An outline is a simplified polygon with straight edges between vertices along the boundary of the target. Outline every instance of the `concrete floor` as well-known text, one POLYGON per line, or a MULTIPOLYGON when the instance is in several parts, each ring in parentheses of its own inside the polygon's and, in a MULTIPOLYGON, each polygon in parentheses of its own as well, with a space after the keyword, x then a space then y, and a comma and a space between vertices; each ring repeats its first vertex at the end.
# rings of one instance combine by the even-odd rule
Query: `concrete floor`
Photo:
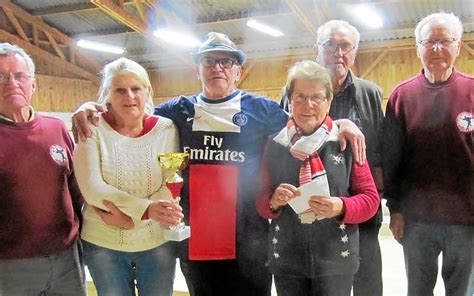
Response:
MULTIPOLYGON (((401 296, 406 295, 406 280, 404 266, 403 252, 402 248, 392 237, 388 229, 388 225, 384 224, 382 228, 380 237, 379 237, 382 253, 383 266, 384 296, 401 296)), ((173 290, 181 292, 188 292, 187 287, 183 276, 178 266, 173 290)), ((434 296, 440 296, 444 295, 444 287, 440 275, 438 275, 438 279, 436 287, 435 286, 434 296)), ((87 274, 87 280, 92 281, 89 274, 87 274)), ((272 295, 276 295, 275 290, 272 295)), ((384 220, 388 222, 388 218, 384 220)))
MULTIPOLYGON (((379 240, 381 246, 383 265, 384 296, 401 296, 406 295, 406 288, 407 284, 406 280, 402 246, 395 241, 389 233, 388 226, 384 224, 379 240)), ((178 270, 174 285, 175 291, 187 291, 187 287, 183 276, 178 267, 178 270)), ((444 286, 441 277, 439 275, 433 296, 440 296, 444 295, 444 286)), ((277 295, 274 290, 272 295, 277 295)))

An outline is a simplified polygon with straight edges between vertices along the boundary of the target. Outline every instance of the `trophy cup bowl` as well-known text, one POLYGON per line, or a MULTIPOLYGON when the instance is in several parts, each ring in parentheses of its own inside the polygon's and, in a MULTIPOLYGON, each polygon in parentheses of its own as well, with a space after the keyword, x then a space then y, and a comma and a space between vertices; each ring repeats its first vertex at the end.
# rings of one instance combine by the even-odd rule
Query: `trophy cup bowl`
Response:
MULTIPOLYGON (((180 199, 180 192, 184 185, 182 177, 177 173, 186 167, 189 154, 185 153, 163 153, 158 156, 158 160, 160 167, 169 174, 166 180, 166 186, 170 191, 172 195, 172 203, 179 203, 180 199)), ((180 221, 176 226, 172 226, 164 230, 164 236, 165 240, 170 241, 181 241, 190 237, 190 227, 185 225, 183 221, 180 221)))

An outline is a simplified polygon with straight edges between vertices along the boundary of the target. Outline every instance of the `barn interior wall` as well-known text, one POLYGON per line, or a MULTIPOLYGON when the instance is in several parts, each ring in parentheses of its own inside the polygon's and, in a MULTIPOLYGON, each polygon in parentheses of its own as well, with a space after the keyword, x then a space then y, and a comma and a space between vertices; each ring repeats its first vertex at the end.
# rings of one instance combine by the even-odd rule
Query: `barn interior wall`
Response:
MULTIPOLYGON (((33 105, 37 110, 52 112, 72 112, 83 102, 96 99, 98 86, 88 80, 65 78, 62 74, 57 76, 52 75, 54 69, 47 69, 48 64, 40 63, 38 69, 38 73, 47 73, 48 75, 37 75, 38 88, 33 98, 33 105)), ((244 67, 244 74, 246 68, 251 70, 245 74, 239 86, 241 89, 263 95, 278 101, 280 97, 282 87, 285 83, 288 69, 298 60, 306 58, 311 59, 311 53, 307 56, 291 57, 257 61, 249 61, 244 67)), ((396 85, 402 81, 418 73, 422 67, 414 49, 391 50, 371 71, 367 73, 366 79, 371 80, 380 85, 383 90, 385 100, 396 85)), ((150 71, 150 76, 154 90, 154 99, 157 104, 179 95, 190 95, 200 91, 200 83, 196 77, 195 70, 190 68, 180 69, 160 69, 150 71)), ((379 55, 380 51, 366 51, 358 54, 356 61, 356 74, 365 73, 379 55)), ((474 56, 463 49, 455 64, 456 68, 466 73, 474 74, 474 56)))

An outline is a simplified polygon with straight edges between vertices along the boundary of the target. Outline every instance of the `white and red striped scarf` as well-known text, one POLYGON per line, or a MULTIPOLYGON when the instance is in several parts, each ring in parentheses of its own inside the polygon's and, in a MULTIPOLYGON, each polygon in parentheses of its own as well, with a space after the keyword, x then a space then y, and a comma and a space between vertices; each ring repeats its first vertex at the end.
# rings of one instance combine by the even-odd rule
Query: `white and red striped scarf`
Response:
POLYGON ((300 129, 292 118, 288 121, 287 125, 274 139, 274 141, 288 148, 292 156, 303 161, 300 168, 299 180, 301 185, 311 182, 313 179, 326 173, 324 166, 319 156, 318 151, 328 139, 333 128, 333 123, 330 117, 326 115, 326 117, 321 125, 313 134, 306 136, 303 135, 300 129))
MULTIPOLYGON (((329 185, 324 165, 319 155, 318 151, 330 138, 333 140, 337 138, 338 128, 333 126, 333 121, 327 115, 322 124, 313 134, 306 136, 302 135, 302 132, 293 119, 289 120, 286 127, 272 140, 278 143, 289 149, 292 156, 302 161, 299 174, 299 180, 300 186, 310 182, 317 182, 318 186, 323 186, 329 194, 329 185)), ((302 223, 309 224, 313 223, 317 219, 323 219, 314 214, 311 209, 298 215, 302 223)))

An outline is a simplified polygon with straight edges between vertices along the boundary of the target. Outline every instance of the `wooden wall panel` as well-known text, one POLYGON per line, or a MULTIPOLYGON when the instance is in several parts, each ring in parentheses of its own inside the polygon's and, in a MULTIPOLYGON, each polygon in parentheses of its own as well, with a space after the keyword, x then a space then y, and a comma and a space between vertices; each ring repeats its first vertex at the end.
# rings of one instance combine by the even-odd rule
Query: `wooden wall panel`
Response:
MULTIPOLYGON (((45 75, 36 75, 40 87, 34 96, 33 104, 37 110, 56 112, 70 112, 75 110, 80 103, 90 100, 96 100, 98 87, 89 81, 45 75)), ((313 59, 310 52, 307 56, 291 57, 283 59, 275 59, 249 62, 248 66, 253 62, 255 63, 250 72, 239 85, 241 89, 263 95, 278 101, 281 95, 281 90, 286 81, 287 71, 296 61, 304 59, 313 59)), ((371 80, 380 85, 384 92, 385 101, 392 89, 399 83, 418 73, 422 67, 414 48, 412 49, 392 50, 387 54, 373 70, 368 73, 366 79, 371 80)), ((154 103, 158 104, 180 95, 189 95, 197 93, 201 90, 201 86, 195 75, 194 69, 159 69, 159 71, 150 71, 150 76, 155 93, 154 103)), ((365 72, 379 55, 382 50, 369 52, 359 52, 356 62, 357 75, 365 72)), ((463 47, 455 64, 456 68, 466 73, 474 74, 474 56, 469 54, 463 47)), ((47 65, 40 65, 41 69, 47 65)), ((40 73, 49 73, 44 70, 40 73)))
MULTIPOLYGON (((390 51, 389 53, 383 60, 365 79, 373 81, 379 85, 382 88, 384 96, 384 104, 394 87, 403 81, 419 73, 422 67, 420 60, 416 55, 416 51, 413 49, 404 49, 406 50, 390 51)), ((469 74, 474 75, 474 56, 470 55, 467 51, 461 49, 461 52, 455 63, 456 68, 461 71, 469 74)), ((357 57, 357 66, 359 70, 359 73, 363 73, 375 58, 374 53, 360 53, 357 57)))
POLYGON ((150 71, 149 73, 154 92, 154 103, 158 104, 180 95, 190 95, 198 92, 201 88, 200 82, 199 82, 193 69, 174 69, 160 72, 156 71, 150 71))
MULTIPOLYGON (((387 99, 392 89, 399 83, 419 73, 422 67, 414 48, 411 49, 391 50, 367 76, 366 79, 373 81, 381 87, 384 93, 384 99, 387 99)), ((298 60, 313 58, 310 54, 306 56, 302 56, 297 59, 291 57, 280 60, 266 60, 256 63, 249 74, 239 87, 244 90, 260 94, 278 101, 281 95, 281 90, 285 83, 288 69, 298 60)), ((176 70, 170 71, 166 69, 159 73, 156 72, 152 74, 152 80, 155 90, 156 103, 165 101, 180 94, 190 95, 200 91, 200 86, 193 72, 189 70, 182 71, 176 70)), ((357 76, 366 71, 383 50, 378 51, 364 52, 359 53, 356 60, 357 76)), ((474 56, 470 55, 466 50, 461 49, 461 53, 455 64, 456 68, 466 73, 474 74, 474 56)))
POLYGON ((40 75, 36 75, 37 85, 37 89, 32 98, 32 104, 35 109, 39 111, 54 112, 74 112, 78 106, 85 101, 96 100, 98 89, 98 87, 91 82, 86 80, 74 79, 52 76, 40 75))

